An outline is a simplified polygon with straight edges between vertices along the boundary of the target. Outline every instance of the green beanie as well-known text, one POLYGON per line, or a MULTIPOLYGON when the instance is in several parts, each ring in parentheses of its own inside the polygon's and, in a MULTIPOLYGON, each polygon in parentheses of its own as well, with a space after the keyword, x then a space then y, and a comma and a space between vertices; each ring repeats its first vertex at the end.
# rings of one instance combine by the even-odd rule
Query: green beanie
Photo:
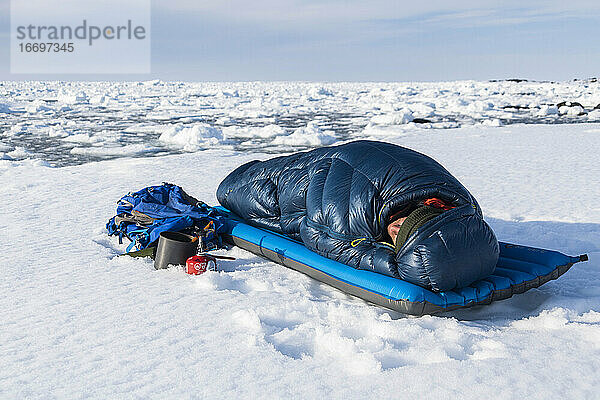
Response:
POLYGON ((422 206, 410 213, 400 227, 395 244, 395 250, 397 254, 403 245, 416 230, 430 220, 444 212, 443 209, 427 206, 422 206))

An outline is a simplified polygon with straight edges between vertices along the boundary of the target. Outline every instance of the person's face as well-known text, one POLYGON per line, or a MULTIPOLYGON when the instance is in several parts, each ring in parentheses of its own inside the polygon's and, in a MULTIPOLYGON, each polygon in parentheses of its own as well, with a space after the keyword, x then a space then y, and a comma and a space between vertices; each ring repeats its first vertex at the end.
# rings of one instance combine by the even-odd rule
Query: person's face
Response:
POLYGON ((388 225, 387 230, 388 233, 391 238, 393 243, 395 244, 396 238, 401 225, 406 219, 406 217, 402 217, 392 222, 392 223, 388 225))

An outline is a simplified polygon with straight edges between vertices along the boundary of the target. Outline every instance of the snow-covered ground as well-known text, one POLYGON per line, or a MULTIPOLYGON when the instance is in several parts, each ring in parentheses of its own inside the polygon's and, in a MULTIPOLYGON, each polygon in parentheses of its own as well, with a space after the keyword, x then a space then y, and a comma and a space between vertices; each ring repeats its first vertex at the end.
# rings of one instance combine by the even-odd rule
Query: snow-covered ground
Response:
POLYGON ((268 83, 259 82, 239 83, 125 82, 0 82, 0 158, 21 159, 33 157, 45 160, 55 167, 128 156, 142 157, 191 152, 210 148, 277 153, 282 151, 301 150, 342 140, 356 139, 366 135, 380 135, 392 127, 397 132, 478 125, 497 126, 524 123, 564 124, 600 121, 600 84, 592 79, 583 81, 561 82, 468 81, 421 83, 316 83, 294 82, 268 83))
POLYGON ((0 398, 430 398, 434 399, 493 398, 596 398, 600 385, 600 167, 600 125, 589 123, 600 97, 596 82, 561 83, 467 82, 419 84, 231 84, 200 84, 2 83, 0 102, 0 232, 3 244, 0 259, 0 398), (499 239, 558 250, 571 255, 589 253, 590 262, 577 264, 559 279, 505 301, 437 316, 408 317, 364 302, 286 268, 239 249, 227 251, 238 260, 220 263, 221 271, 192 277, 174 269, 155 271, 150 260, 117 257, 125 247, 106 235, 104 224, 115 212, 115 201, 126 192, 166 181, 181 185, 194 196, 214 205, 216 186, 227 173, 243 162, 271 157, 274 151, 291 151, 360 137, 389 141, 421 151, 437 159, 474 193, 499 239), (570 124, 542 124, 532 116, 532 124, 491 122, 502 104, 517 102, 546 111, 561 101, 578 101, 585 106, 586 115, 568 115, 570 109, 544 115, 570 124), (411 116, 442 120, 460 100, 470 105, 480 101, 494 104, 468 113, 456 129, 406 122, 411 116), (126 142, 127 128, 115 128, 136 107, 144 116, 138 127, 155 132, 156 142, 126 142), (259 124, 234 119, 254 102, 263 106, 268 97, 278 116, 259 124), (364 122, 351 124, 353 132, 325 128, 315 114, 329 118, 346 113, 364 122), (280 121, 287 107, 298 110, 313 107, 311 116, 294 129, 280 121), (223 104, 217 119, 200 122, 203 101, 223 104), (60 138, 68 151, 54 149, 70 167, 53 168, 53 138, 60 138), (126 158, 85 163, 83 151, 126 158), (50 129, 66 132, 35 141, 17 140, 50 129), (158 144, 160 136, 185 150, 170 153, 158 144), (417 114, 416 104, 435 103, 433 114, 417 114), (48 95, 58 101, 38 104, 32 114, 24 108, 48 95), (105 96, 106 110, 90 105, 98 95, 105 96), (78 91, 85 90, 89 103, 76 103, 78 91), (228 144, 228 129, 244 140, 228 144), (71 115, 60 114, 66 100, 71 101, 71 115), (376 98, 391 105, 375 110, 376 98), (113 150, 137 145, 135 153, 113 150), (491 95, 502 86, 508 95, 491 95), (86 129, 111 124, 106 131, 86 129), (173 121, 179 115, 189 123, 173 121))

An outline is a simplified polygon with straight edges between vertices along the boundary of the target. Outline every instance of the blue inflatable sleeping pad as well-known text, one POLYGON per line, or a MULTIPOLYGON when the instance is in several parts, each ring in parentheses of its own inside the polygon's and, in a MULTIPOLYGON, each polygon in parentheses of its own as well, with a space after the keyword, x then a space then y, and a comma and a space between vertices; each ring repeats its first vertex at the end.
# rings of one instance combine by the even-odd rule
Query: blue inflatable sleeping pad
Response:
POLYGON ((500 258, 493 274, 466 287, 444 292, 435 292, 399 279, 366 270, 359 270, 333 260, 321 256, 307 249, 303 244, 280 234, 251 226, 237 219, 235 215, 221 207, 216 207, 227 216, 225 239, 231 243, 254 253, 301 272, 350 294, 384 307, 404 313, 419 316, 486 304, 511 297, 541 285, 562 275, 575 263, 587 260, 587 255, 572 257, 555 251, 500 242, 500 258))

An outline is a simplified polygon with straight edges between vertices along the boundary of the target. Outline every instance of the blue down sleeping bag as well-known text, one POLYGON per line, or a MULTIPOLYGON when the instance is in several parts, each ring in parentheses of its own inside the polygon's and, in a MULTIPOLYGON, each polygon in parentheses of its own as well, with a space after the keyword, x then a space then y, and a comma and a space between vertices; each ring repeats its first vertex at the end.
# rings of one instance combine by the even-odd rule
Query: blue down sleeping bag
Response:
POLYGON ((346 292, 385 307, 413 315, 430 314, 504 299, 538 286, 565 273, 576 262, 586 260, 586 256, 572 257, 553 251, 498 242, 492 230, 484 220, 478 203, 463 185, 436 161, 415 151, 391 144, 373 141, 357 141, 338 146, 326 147, 260 162, 253 161, 237 168, 222 181, 217 191, 221 212, 227 215, 224 229, 226 241, 299 271, 346 292), (419 226, 396 252, 393 246, 384 243, 390 215, 410 204, 434 197, 454 206, 419 226))
POLYGON ((473 283, 466 287, 449 291, 435 292, 400 279, 374 272, 356 269, 319 255, 308 249, 302 243, 280 234, 248 225, 223 207, 217 207, 221 213, 227 216, 224 231, 226 240, 235 245, 301 272, 352 295, 393 310, 408 314, 419 316, 490 303, 494 301, 505 299, 539 286, 564 274, 574 263, 587 260, 587 255, 573 257, 554 251, 500 242, 500 255, 496 268, 492 274, 473 283))
POLYGON ((357 141, 337 146, 326 147, 263 161, 252 161, 237 168, 222 181, 217 190, 217 197, 221 205, 243 219, 249 225, 285 235, 289 238, 303 243, 308 249, 322 256, 355 268, 401 279, 435 292, 447 291, 467 286, 493 273, 499 256, 499 246, 493 231, 484 220, 478 203, 465 187, 443 167, 430 157, 400 146, 376 141, 357 141), (399 210, 429 198, 438 198, 454 207, 430 220, 416 230, 397 252, 385 240, 390 216, 399 210))

